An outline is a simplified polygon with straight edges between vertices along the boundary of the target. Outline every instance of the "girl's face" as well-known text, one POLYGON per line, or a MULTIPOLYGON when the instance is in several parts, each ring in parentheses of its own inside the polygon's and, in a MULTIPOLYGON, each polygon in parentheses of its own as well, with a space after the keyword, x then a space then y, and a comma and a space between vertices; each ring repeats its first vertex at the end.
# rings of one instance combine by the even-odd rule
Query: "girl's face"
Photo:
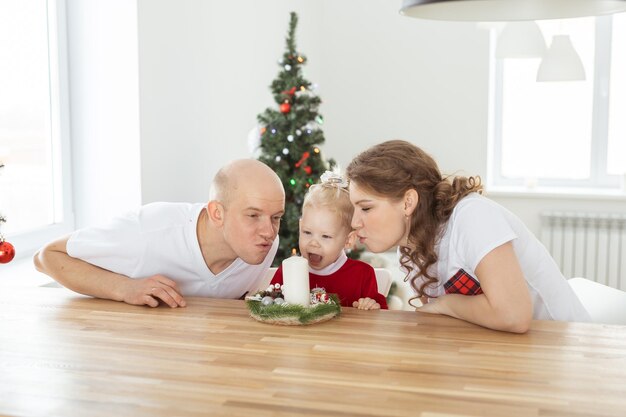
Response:
POLYGON ((302 256, 307 259, 311 268, 319 270, 324 268, 337 260, 341 253, 348 243, 348 238, 349 230, 341 224, 340 215, 328 208, 324 207, 307 206, 304 210, 300 222, 299 247, 302 256))
POLYGON ((376 253, 384 252, 397 245, 406 245, 409 229, 409 221, 404 200, 395 201, 366 192, 355 183, 350 183, 349 189, 350 193, 350 199, 355 208, 351 226, 357 233, 358 241, 365 245, 369 251, 376 253))

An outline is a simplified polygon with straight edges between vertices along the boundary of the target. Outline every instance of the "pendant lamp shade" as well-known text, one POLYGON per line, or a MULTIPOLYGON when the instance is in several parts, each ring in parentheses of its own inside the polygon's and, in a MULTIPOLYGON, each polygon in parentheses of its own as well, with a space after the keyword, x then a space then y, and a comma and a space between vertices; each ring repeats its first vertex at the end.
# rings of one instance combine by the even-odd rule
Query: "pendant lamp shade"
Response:
POLYGON ((497 39, 496 50, 496 58, 541 58, 544 54, 546 50, 546 45, 540 29, 536 22, 532 21, 524 21, 520 22, 511 22, 507 23, 497 39))
POLYGON ((585 80, 585 71, 581 59, 573 46, 569 35, 557 35, 553 37, 552 42, 540 64, 537 75, 537 82, 560 81, 578 81, 585 80))
POLYGON ((606 15, 626 11, 626 0, 403 0, 400 12, 403 15, 416 18, 437 20, 456 21, 516 21, 556 19, 606 15))

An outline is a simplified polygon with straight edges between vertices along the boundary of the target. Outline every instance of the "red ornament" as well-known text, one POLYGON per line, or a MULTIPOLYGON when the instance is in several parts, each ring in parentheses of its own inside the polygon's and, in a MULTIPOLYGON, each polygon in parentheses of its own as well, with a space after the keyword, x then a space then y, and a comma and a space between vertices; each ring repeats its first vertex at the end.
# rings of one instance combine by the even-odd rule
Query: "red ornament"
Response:
POLYGON ((302 155, 301 159, 295 164, 295 167, 298 168, 303 164, 305 160, 309 158, 310 154, 308 151, 305 151, 302 155))
POLYGON ((304 168, 303 166, 304 171, 309 175, 311 174, 312 170, 313 169, 309 166, 305 166, 304 168))
POLYGON ((295 94, 296 88, 297 87, 292 87, 292 88, 288 90, 282 91, 282 94, 292 96, 295 94))
POLYGON ((291 109, 291 104, 287 102, 288 103, 282 103, 280 106, 280 112, 284 114, 289 113, 291 109))
POLYGON ((13 259, 15 255, 15 251, 14 246, 10 243, 3 240, 0 240, 0 263, 5 264, 9 262, 13 259))

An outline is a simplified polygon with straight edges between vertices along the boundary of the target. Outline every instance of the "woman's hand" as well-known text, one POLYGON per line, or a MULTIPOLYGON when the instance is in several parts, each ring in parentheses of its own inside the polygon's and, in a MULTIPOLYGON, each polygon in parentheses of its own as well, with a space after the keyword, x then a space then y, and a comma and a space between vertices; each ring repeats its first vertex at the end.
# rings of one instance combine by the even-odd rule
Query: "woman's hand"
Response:
POLYGON ((434 314, 450 314, 446 313, 445 304, 441 302, 440 298, 425 298, 425 300, 422 300, 422 306, 416 308, 416 311, 419 312, 434 314))

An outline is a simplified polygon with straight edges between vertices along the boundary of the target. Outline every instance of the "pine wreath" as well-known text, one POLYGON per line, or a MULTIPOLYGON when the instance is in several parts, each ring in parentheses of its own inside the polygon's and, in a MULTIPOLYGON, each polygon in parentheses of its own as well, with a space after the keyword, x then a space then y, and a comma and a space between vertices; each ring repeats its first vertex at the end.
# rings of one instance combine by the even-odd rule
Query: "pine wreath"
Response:
POLYGON ((260 322, 283 325, 307 325, 326 321, 340 314, 341 310, 339 298, 336 294, 326 294, 324 290, 319 288, 314 288, 311 292, 311 306, 305 307, 301 305, 289 304, 282 302, 282 293, 280 289, 269 289, 265 291, 259 291, 255 295, 246 298, 246 304, 252 317, 260 322), (268 305, 268 297, 273 301, 268 305), (276 304, 273 300, 279 300, 276 304))

